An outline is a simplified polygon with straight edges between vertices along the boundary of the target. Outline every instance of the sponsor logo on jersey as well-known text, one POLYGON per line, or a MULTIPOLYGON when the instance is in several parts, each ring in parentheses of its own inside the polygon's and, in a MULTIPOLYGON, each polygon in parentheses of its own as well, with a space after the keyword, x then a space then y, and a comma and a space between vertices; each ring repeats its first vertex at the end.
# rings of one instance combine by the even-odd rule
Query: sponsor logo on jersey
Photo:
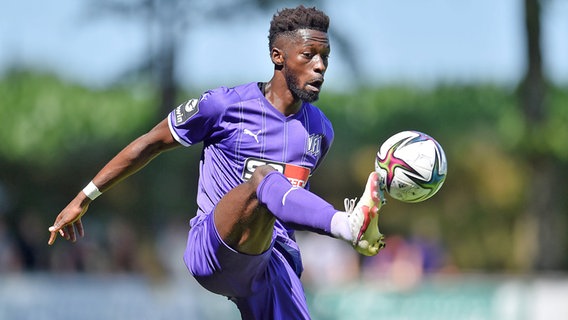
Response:
POLYGON ((249 180, 257 167, 264 165, 270 165, 278 171, 286 176, 294 187, 305 187, 307 183, 310 173, 310 169, 306 167, 296 165, 255 158, 247 158, 245 162, 245 166, 243 172, 243 180, 249 180))
POLYGON ((307 144, 307 152, 316 156, 319 156, 321 152, 321 147, 322 135, 320 134, 313 134, 309 136, 307 144))
POLYGON ((256 142, 259 143, 259 139, 258 137, 261 132, 261 130, 258 130, 256 134, 254 133, 250 130, 245 128, 242 133, 250 136, 253 137, 256 142))
POLYGON ((175 119, 176 125, 179 125, 184 123, 188 120, 199 111, 198 103, 198 99, 192 99, 182 104, 175 109, 175 119))

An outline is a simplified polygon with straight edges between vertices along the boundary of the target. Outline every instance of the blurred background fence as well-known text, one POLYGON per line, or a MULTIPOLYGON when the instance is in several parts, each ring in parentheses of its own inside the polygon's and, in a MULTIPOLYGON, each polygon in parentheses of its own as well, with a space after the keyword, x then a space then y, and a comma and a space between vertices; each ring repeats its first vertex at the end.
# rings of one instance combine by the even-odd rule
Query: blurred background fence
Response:
MULTIPOLYGON (((347 286, 332 286, 308 291, 308 299, 313 319, 344 320, 384 319, 389 320, 451 320, 455 319, 486 320, 544 320, 568 318, 568 306, 565 301, 568 294, 568 281, 564 278, 550 277, 488 277, 484 275, 470 275, 463 277, 442 277, 423 280, 419 286, 411 289, 401 289, 389 283, 388 279, 377 279, 373 284, 354 282, 347 286)), ((222 297, 206 292, 193 281, 173 281, 153 283, 145 277, 134 275, 70 275, 29 274, 0 278, 0 319, 29 320, 105 319, 112 320, 132 319, 149 320, 198 319, 203 320, 240 319, 235 306, 222 297)))

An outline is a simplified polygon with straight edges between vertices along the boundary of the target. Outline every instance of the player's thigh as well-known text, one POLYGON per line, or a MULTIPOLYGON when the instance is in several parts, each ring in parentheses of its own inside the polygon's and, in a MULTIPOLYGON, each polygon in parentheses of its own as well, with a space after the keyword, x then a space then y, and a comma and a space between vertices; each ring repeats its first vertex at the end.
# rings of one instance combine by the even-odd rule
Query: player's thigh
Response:
POLYGON ((256 193, 257 188, 262 179, 270 172, 275 170, 272 167, 264 166, 257 169, 250 180, 238 186, 227 193, 220 201, 217 205, 214 212, 215 218, 215 225, 219 234, 225 243, 241 253, 254 254, 259 254, 267 250, 271 243, 275 217, 269 212, 265 206, 259 203, 256 193))
POLYGON ((184 255, 184 260, 189 271, 202 286, 212 292, 229 297, 242 297, 249 296, 262 289, 267 285, 263 276, 272 258, 272 252, 271 248, 258 255, 241 254, 229 246, 222 240, 216 229, 213 214, 209 214, 192 226, 188 236, 187 246, 184 255))

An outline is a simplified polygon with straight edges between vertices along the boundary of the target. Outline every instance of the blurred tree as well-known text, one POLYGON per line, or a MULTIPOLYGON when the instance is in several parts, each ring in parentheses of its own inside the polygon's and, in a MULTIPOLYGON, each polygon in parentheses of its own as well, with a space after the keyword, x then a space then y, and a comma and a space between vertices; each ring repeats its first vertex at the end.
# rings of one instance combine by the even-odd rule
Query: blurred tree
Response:
MULTIPOLYGON (((160 100, 160 117, 164 116, 175 106, 179 89, 175 74, 178 62, 178 54, 183 44, 184 32, 200 24, 209 24, 228 23, 236 19, 249 18, 254 12, 272 13, 278 8, 288 5, 298 5, 293 1, 263 0, 236 0, 231 1, 183 0, 91 0, 86 13, 92 17, 99 18, 104 15, 115 15, 122 19, 126 18, 143 20, 148 29, 148 53, 139 64, 133 66, 124 73, 122 80, 134 77, 147 76, 158 88, 160 100)), ((350 43, 347 38, 334 28, 330 26, 330 36, 334 38, 334 45, 344 57, 353 73, 354 82, 359 79, 360 69, 354 58, 350 43)), ((318 0, 309 0, 301 2, 306 5, 322 6, 324 1, 318 0)))
MULTIPOLYGON (((565 196, 565 189, 559 186, 563 185, 559 179, 559 164, 553 152, 546 147, 546 137, 544 132, 549 120, 549 84, 543 71, 543 57, 541 45, 541 32, 542 0, 524 0, 524 27, 525 25, 527 63, 526 72, 518 88, 518 95, 525 122, 525 138, 523 142, 529 166, 525 211, 526 225, 533 225, 535 228, 529 228, 530 232, 523 237, 532 234, 531 240, 535 241, 534 246, 528 246, 524 248, 527 254, 526 266, 535 270, 554 270, 562 267, 563 256, 567 250, 566 243, 563 238, 565 232, 563 220, 561 199, 565 196)), ((526 241, 520 241, 519 244, 526 244, 526 241)))

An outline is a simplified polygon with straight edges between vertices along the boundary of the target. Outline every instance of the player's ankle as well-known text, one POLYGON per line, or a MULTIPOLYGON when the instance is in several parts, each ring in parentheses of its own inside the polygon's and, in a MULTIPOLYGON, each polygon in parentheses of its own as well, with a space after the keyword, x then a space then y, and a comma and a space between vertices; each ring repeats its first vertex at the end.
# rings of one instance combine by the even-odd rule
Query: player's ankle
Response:
POLYGON ((330 230, 332 235, 337 238, 345 240, 350 242, 353 241, 353 237, 348 218, 348 213, 343 211, 338 211, 333 215, 331 222, 330 230))

